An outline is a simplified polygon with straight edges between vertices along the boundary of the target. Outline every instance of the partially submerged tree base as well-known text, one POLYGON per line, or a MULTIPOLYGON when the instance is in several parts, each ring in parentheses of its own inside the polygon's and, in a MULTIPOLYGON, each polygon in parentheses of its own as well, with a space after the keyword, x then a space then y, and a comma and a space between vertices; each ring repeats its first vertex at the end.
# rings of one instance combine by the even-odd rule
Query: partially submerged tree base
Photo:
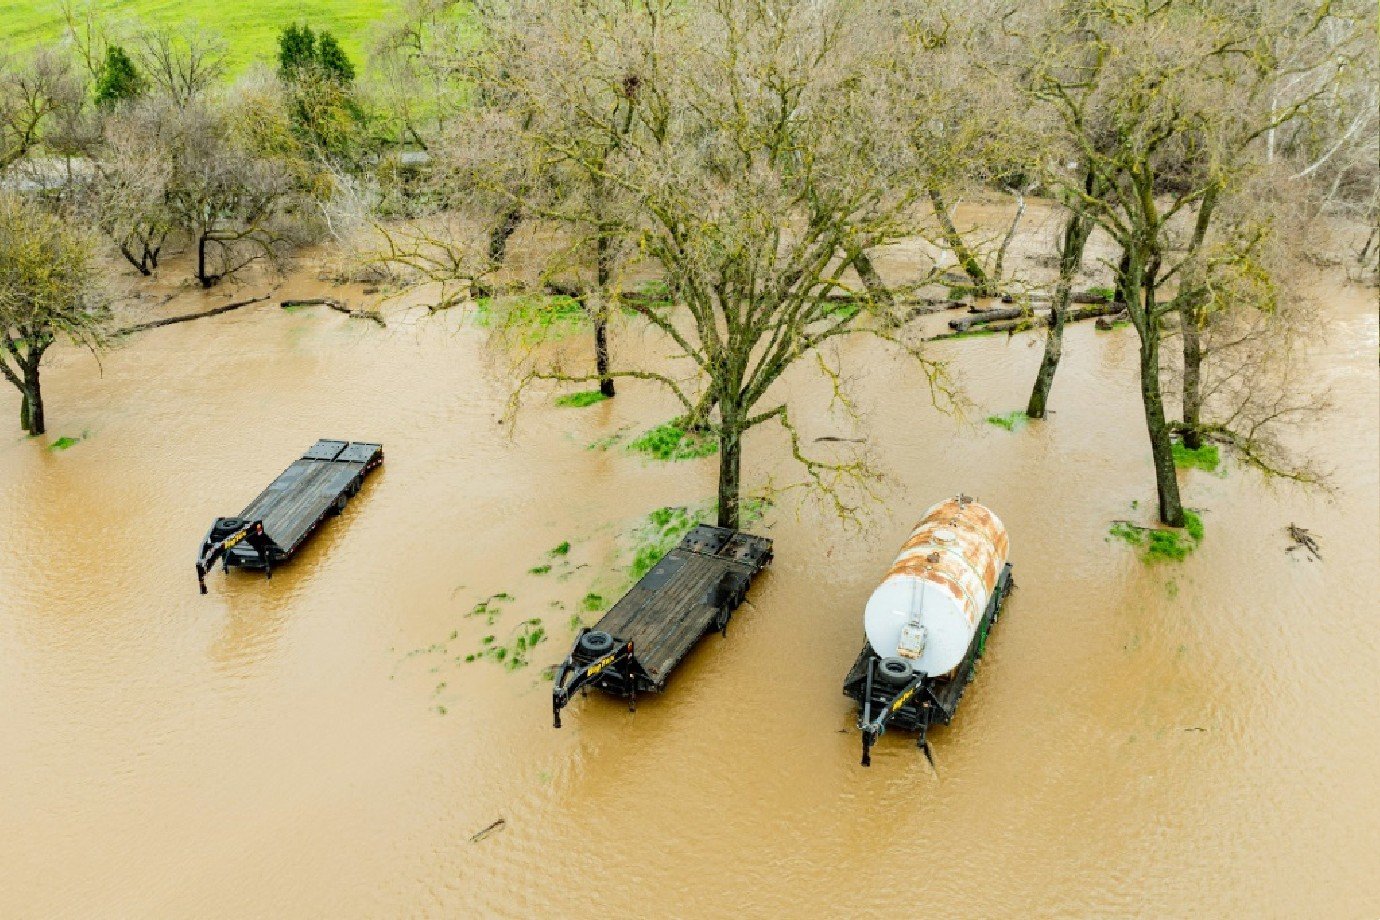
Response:
POLYGON ((1185 526, 1181 528, 1161 528, 1142 526, 1126 520, 1113 521, 1109 529, 1109 535, 1141 549, 1143 558, 1145 562, 1182 561, 1198 547, 1204 536, 1204 528, 1200 515, 1189 509, 1184 509, 1185 526))

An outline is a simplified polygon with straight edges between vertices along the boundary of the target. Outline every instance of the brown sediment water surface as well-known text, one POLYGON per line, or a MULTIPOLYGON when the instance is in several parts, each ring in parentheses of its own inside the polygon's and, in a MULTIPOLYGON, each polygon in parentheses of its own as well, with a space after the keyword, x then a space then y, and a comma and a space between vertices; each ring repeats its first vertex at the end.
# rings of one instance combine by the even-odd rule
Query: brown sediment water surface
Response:
MULTIPOLYGON (((1269 483, 1228 460, 1225 474, 1182 473, 1187 504, 1203 509, 1207 538, 1185 562, 1148 566, 1107 533, 1110 520, 1148 517, 1154 487, 1134 380, 1135 332, 1071 327, 1049 421, 1008 432, 981 420, 1022 406, 1040 353, 1030 334, 937 343, 978 408, 961 420, 937 412, 912 370, 877 346, 858 342, 846 354, 863 422, 848 425, 817 382, 791 380, 805 438, 860 435, 887 479, 864 531, 849 530, 812 504, 778 503, 755 528, 775 540, 776 558, 723 638, 709 636, 673 677, 665 695, 628 707, 598 694, 574 703, 556 732, 542 668, 563 656, 585 593, 613 592, 630 549, 620 536, 656 507, 699 503, 714 493, 714 458, 659 464, 591 442, 671 416, 673 406, 651 386, 627 383, 615 401, 572 410, 535 395, 511 433, 501 419, 510 388, 478 330, 448 315, 392 314, 387 329, 321 309, 285 312, 272 303, 142 334, 101 359, 57 350, 45 375, 51 436, 33 441, 0 427, 0 916, 11 917, 378 917, 1168 916, 1380 917, 1380 696, 1377 325, 1374 292, 1325 279, 1316 292, 1329 328, 1311 350, 1312 375, 1334 385, 1336 408, 1296 436, 1333 469, 1334 497, 1269 483), (960 491, 977 496, 1006 522, 1018 586, 953 725, 933 732, 937 777, 905 735, 888 735, 862 770, 853 713, 839 686, 861 643, 863 605, 921 510, 960 491), (318 436, 383 441, 388 460, 347 509, 272 577, 217 571, 199 597, 191 561, 212 517, 235 513, 318 436), (519 670, 472 653, 515 636, 533 618, 548 635, 519 670), (1286 549, 1290 522, 1319 536, 1322 561, 1286 549), (63 434, 84 439, 60 452, 44 446, 63 434), (465 615, 497 593, 493 615, 465 615)), ((778 432, 749 435, 746 480, 794 476, 778 432)), ((311 296, 321 285, 292 277, 280 293, 311 296)), ((615 347, 659 347, 625 331, 615 347)), ((5 389, 0 417, 13 420, 18 401, 5 389)), ((185 294, 167 308, 195 309, 203 295, 185 294)))

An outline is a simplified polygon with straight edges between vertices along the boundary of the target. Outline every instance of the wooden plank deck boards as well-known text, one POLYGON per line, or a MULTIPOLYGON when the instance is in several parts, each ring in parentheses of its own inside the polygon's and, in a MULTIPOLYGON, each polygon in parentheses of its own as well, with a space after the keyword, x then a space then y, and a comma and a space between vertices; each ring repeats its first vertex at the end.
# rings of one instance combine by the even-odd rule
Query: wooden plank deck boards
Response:
POLYGON ((633 641, 633 658, 658 689, 694 645, 714 624, 722 609, 714 594, 723 576, 732 572, 749 582, 770 561, 770 540, 719 528, 699 526, 686 536, 680 545, 665 556, 607 612, 595 627, 622 641, 633 641))
MULTIPOLYGON (((238 515, 245 520, 263 520, 265 534, 287 555, 292 554, 320 521, 348 492, 381 450, 380 444, 322 439, 317 442, 299 459, 295 461, 238 515)), ((244 545, 231 550, 235 560, 253 561, 253 551, 244 545)))

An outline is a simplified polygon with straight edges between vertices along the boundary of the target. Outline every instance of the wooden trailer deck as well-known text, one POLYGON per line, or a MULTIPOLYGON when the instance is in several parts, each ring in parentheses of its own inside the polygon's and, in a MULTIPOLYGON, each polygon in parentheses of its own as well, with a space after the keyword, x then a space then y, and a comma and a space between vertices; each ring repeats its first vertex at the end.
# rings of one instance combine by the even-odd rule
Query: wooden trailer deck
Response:
POLYGON ((638 691, 662 691, 669 676, 701 637, 711 631, 725 632, 732 613, 740 605, 753 578, 772 562, 772 544, 769 539, 724 528, 701 525, 695 527, 624 595, 591 629, 582 630, 565 662, 559 667, 553 690, 553 706, 559 728, 559 713, 576 688, 592 684, 617 695, 634 698, 638 691))
POLYGON ((330 513, 342 511, 350 497, 358 492, 366 475, 383 462, 382 444, 321 439, 295 461, 235 517, 217 519, 204 539, 197 569, 204 593, 204 575, 217 558, 223 556, 225 567, 236 566, 267 569, 292 555, 330 513))

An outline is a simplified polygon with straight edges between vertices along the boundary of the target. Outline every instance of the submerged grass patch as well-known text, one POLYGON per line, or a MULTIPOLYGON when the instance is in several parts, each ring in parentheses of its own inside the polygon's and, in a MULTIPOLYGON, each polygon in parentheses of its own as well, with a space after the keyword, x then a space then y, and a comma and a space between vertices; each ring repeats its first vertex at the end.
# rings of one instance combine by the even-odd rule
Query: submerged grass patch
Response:
POLYGON ((472 323, 483 328, 500 328, 512 330, 529 343, 561 338, 588 325, 589 317, 580 302, 572 297, 560 295, 519 295, 508 297, 485 297, 477 299, 471 314, 472 323))
POLYGON ((702 458, 718 451, 718 441, 716 435, 686 430, 679 419, 674 419, 649 430, 628 445, 627 450, 643 453, 656 460, 671 461, 702 458))
POLYGON ((510 671, 525 667, 530 663, 528 655, 538 645, 545 641, 547 636, 546 631, 540 618, 530 618, 518 624, 509 634, 505 641, 501 642, 492 634, 483 637, 478 648, 464 657, 466 663, 484 659, 500 663, 510 671))
POLYGON ((1024 426, 1029 420, 1025 412, 1021 410, 1015 410, 1004 414, 987 416, 985 422, 1008 431, 1014 431, 1024 426))
POLYGON ((555 403, 558 407, 575 408, 584 408, 601 402, 609 398, 597 390, 590 390, 565 394, 556 398, 555 403))
POLYGON ((1175 440, 1172 446, 1173 458, 1176 467, 1180 469, 1197 469, 1212 473, 1219 469, 1221 460, 1219 447, 1215 444, 1207 443, 1196 449, 1188 447, 1179 440, 1175 440))
POLYGON ((1145 562, 1181 561, 1194 551, 1204 538, 1205 531, 1201 516, 1192 510, 1185 509, 1185 528, 1146 527, 1122 520, 1114 521, 1108 530, 1110 535, 1140 549, 1145 562))

